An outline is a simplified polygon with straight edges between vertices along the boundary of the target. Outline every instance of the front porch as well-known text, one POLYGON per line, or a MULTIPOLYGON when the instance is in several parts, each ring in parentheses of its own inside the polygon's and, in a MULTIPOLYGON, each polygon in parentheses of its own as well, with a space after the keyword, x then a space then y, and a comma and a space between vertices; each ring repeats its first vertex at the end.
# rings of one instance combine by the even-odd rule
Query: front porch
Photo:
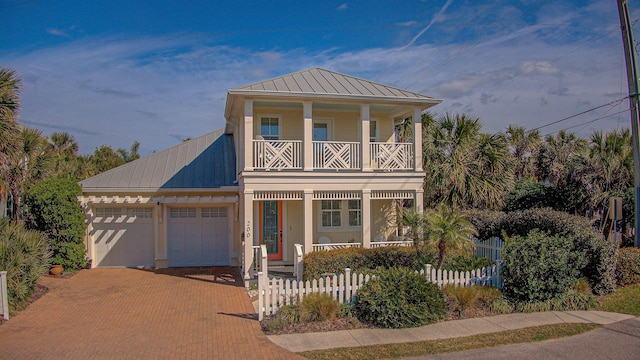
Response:
POLYGON ((269 263, 279 266, 295 265, 305 253, 353 247, 362 248, 376 248, 390 246, 412 246, 413 242, 403 237, 398 225, 399 208, 405 200, 410 200, 420 208, 422 204, 422 191, 389 191, 365 189, 361 191, 257 191, 245 195, 244 209, 245 219, 242 265, 243 264, 245 280, 253 278, 262 269, 261 260, 264 255, 269 263))

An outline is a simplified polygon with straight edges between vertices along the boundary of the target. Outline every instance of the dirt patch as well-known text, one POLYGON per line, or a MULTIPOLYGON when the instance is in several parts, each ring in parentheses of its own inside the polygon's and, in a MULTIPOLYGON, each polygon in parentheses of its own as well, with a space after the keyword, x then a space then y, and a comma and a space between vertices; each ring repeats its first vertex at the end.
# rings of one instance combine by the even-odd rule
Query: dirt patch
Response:
POLYGON ((266 326, 265 319, 260 323, 265 334, 270 335, 292 334, 297 333, 322 332, 344 330, 348 330, 364 328, 375 328, 371 325, 363 323, 354 318, 346 317, 334 318, 326 321, 318 322, 299 323, 290 325, 282 329, 274 330, 269 330, 266 326))

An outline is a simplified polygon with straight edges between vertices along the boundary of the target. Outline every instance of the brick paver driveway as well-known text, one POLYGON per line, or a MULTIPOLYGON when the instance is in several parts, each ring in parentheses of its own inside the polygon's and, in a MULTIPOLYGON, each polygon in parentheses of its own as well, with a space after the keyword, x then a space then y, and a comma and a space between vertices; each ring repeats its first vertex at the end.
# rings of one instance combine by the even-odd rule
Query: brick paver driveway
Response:
POLYGON ((162 273, 135 269, 102 269, 84 270, 69 279, 44 278, 44 284, 51 288, 49 292, 11 320, 0 326, 0 359, 101 359, 105 358, 130 359, 286 359, 299 357, 271 343, 261 331, 253 313, 253 308, 241 283, 238 268, 171 269, 162 273))

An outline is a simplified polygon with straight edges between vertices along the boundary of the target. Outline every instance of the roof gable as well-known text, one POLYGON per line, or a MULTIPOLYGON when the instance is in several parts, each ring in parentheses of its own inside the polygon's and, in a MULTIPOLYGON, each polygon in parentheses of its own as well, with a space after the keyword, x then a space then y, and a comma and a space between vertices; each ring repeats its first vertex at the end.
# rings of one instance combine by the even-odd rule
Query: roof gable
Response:
POLYGON ((235 150, 232 136, 223 134, 223 130, 218 130, 182 143, 160 152, 155 153, 84 180, 80 182, 84 191, 154 191, 176 189, 195 189, 218 188, 225 186, 234 186, 235 176, 235 150))
POLYGON ((431 97, 399 88, 320 68, 309 69, 259 82, 245 86, 229 90, 229 94, 247 94, 284 95, 296 95, 350 97, 364 97, 383 98, 401 100, 423 100, 440 101, 431 97))

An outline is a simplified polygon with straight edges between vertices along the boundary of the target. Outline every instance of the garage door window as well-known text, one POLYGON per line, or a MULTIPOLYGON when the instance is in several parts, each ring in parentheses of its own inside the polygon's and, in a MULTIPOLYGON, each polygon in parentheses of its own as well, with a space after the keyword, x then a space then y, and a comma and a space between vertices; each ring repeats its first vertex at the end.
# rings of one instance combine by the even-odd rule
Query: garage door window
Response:
POLYGON ((121 215, 122 209, 120 208, 96 208, 95 211, 95 216, 98 217, 118 217, 121 215))
POLYGON ((227 216, 227 208, 225 207, 213 207, 211 208, 202 208, 201 211, 201 217, 204 218, 226 218, 227 216))
POLYGON ((128 217, 140 218, 144 218, 148 219, 153 217, 151 208, 129 208, 127 212, 128 217))
POLYGON ((196 218, 196 208, 171 208, 170 211, 170 218, 196 218))

